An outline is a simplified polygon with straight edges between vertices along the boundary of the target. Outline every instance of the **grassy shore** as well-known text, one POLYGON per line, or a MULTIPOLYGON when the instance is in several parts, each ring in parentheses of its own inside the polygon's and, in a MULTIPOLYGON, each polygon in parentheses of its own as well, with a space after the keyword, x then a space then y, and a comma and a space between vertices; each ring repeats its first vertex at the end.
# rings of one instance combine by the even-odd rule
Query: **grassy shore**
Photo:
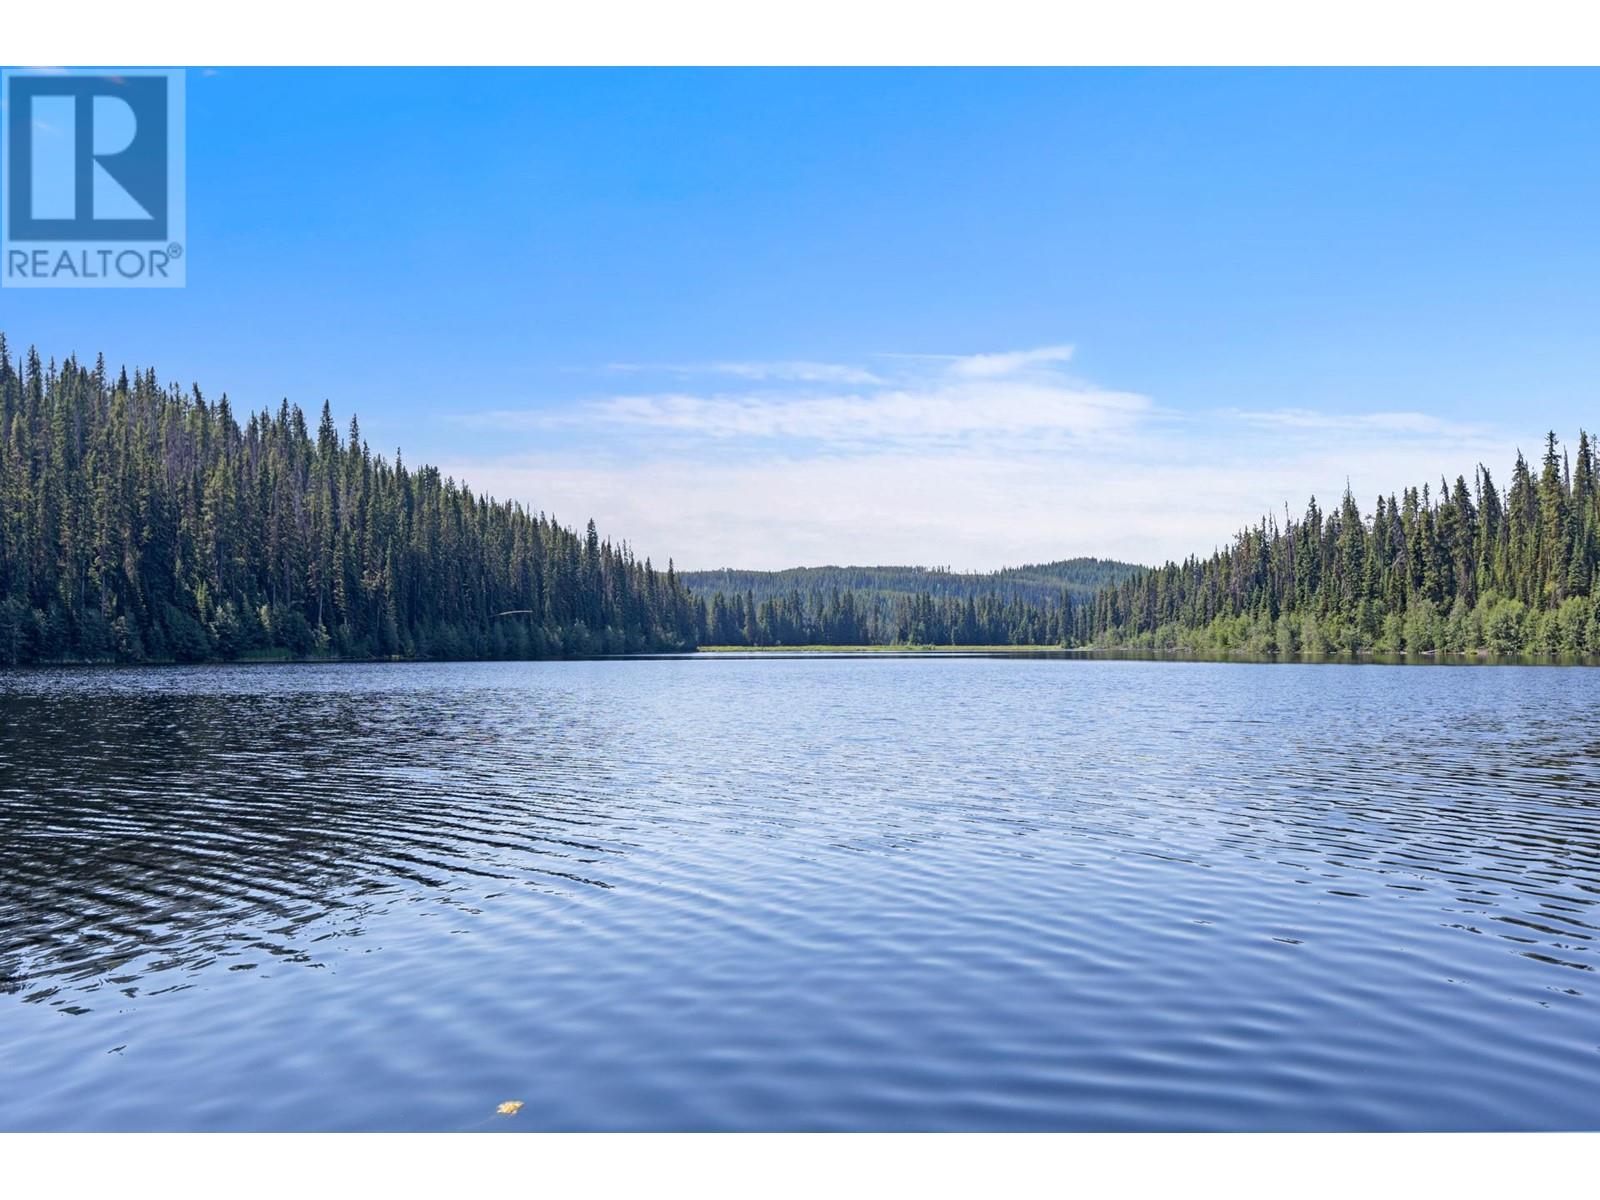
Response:
POLYGON ((923 644, 891 644, 887 645, 806 645, 753 647, 733 645, 698 646, 699 653, 739 653, 743 654, 786 653, 870 654, 875 653, 903 654, 908 653, 929 654, 952 653, 1012 653, 1067 652, 1064 647, 1057 645, 945 645, 923 644))

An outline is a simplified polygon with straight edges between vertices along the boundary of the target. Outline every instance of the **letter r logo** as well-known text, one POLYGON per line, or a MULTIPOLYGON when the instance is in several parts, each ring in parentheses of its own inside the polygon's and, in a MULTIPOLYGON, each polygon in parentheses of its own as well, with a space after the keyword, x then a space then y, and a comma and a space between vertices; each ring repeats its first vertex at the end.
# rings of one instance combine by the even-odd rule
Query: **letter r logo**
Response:
POLYGON ((168 238, 168 79, 164 74, 121 76, 74 75, 56 76, 8 75, 7 84, 8 239, 23 241, 160 241, 168 238))

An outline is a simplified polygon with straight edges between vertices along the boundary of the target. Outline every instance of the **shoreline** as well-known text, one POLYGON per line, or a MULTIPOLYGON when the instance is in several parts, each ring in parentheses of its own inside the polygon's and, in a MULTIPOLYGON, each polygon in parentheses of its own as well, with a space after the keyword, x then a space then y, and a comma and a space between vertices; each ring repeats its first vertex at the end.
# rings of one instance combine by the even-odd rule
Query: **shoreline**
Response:
POLYGON ((785 653, 847 654, 918 654, 922 655, 959 654, 1082 654, 1092 651, 1086 647, 1065 647, 1058 645, 942 645, 905 643, 861 645, 821 644, 758 646, 718 645, 699 646, 690 654, 762 654, 785 653))
POLYGON ((242 666, 382 665, 397 664, 578 662, 628 661, 658 659, 793 657, 1050 658, 1145 662, 1166 662, 1277 665, 1516 666, 1598 667, 1600 656, 1498 655, 1488 652, 1372 652, 1315 655, 1293 654, 1209 653, 1178 649, 1154 649, 1134 647, 1065 647, 1057 645, 940 645, 918 644, 855 645, 811 644, 770 646, 714 645, 689 649, 519 658, 457 658, 248 655, 230 659, 124 661, 113 659, 60 658, 0 666, 0 672, 69 668, 125 669, 242 666))

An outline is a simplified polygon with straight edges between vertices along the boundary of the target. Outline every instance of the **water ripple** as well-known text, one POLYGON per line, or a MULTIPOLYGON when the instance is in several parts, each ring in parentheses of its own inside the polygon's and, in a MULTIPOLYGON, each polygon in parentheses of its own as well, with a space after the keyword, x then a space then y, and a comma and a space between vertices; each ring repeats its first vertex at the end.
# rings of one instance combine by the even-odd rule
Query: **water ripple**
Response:
POLYGON ((762 658, 569 663, 34 671, 0 677, 0 1129, 1463 1129, 1600 1127, 1600 954, 1600 670, 950 660, 762 658), (528 1101, 516 1118, 492 1116, 507 1095, 528 1101))

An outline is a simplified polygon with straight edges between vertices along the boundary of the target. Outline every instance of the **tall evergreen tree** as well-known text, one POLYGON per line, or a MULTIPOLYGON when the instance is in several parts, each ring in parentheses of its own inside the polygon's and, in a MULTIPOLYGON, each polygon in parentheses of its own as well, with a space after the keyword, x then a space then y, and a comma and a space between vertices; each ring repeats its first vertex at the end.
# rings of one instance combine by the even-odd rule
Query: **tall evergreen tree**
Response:
POLYGON ((1245 528, 1228 549, 1132 576, 1075 609, 1068 640, 1076 644, 1190 648, 1210 652, 1235 650, 1274 653, 1482 651, 1537 654, 1600 655, 1600 498, 1594 440, 1582 432, 1570 465, 1553 432, 1546 437, 1537 478, 1519 453, 1503 500, 1487 468, 1479 465, 1470 490, 1465 478, 1406 490, 1399 500, 1380 498, 1370 519, 1363 517, 1350 496, 1326 519, 1313 499, 1303 520, 1245 528))
POLYGON ((0 664, 65 658, 180 659, 319 653, 353 656, 512 657, 688 648, 697 642, 696 605, 677 578, 665 578, 589 525, 582 536, 513 503, 496 502, 427 467, 415 470, 370 451, 354 418, 342 440, 326 403, 313 441, 301 410, 286 403, 237 423, 226 395, 211 403, 200 391, 161 387, 152 370, 109 380, 103 358, 87 369, 73 359, 46 366, 31 348, 19 370, 0 336, 0 664))

